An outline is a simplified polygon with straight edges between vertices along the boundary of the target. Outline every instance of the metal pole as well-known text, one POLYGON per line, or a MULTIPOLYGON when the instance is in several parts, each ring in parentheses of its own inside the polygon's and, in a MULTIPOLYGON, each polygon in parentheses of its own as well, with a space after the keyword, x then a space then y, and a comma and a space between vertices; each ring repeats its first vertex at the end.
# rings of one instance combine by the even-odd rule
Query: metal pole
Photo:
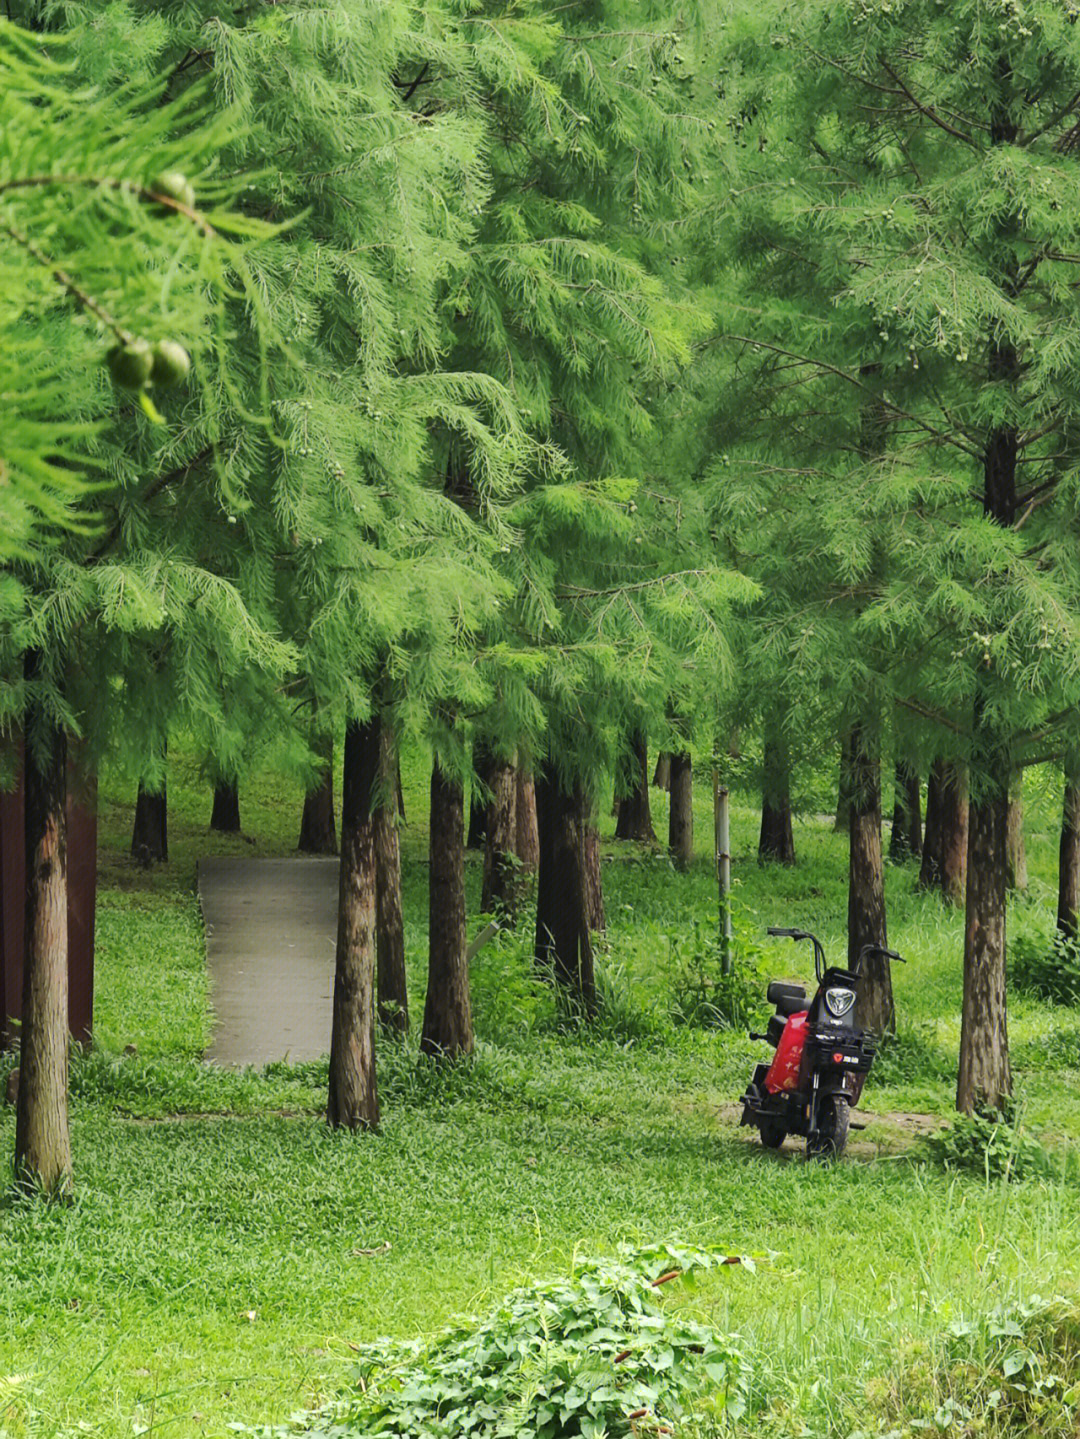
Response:
POLYGON ((716 856, 719 898, 719 942, 722 974, 729 975, 732 969, 732 945, 733 935, 730 900, 731 876, 729 793, 728 788, 720 783, 718 771, 714 770, 714 807, 716 856))

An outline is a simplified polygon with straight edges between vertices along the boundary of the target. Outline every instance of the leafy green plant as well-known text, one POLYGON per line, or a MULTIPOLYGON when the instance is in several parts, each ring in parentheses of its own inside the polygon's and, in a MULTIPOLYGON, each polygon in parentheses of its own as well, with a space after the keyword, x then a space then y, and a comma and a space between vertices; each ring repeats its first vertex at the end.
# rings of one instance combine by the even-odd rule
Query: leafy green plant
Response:
POLYGON ((1010 1105, 1003 1110, 986 1110, 957 1115, 950 1125, 925 1140, 925 1146, 934 1159, 948 1168, 968 1170, 984 1175, 987 1180, 1021 1180, 1031 1178, 1062 1178, 1062 1164, 1021 1121, 1016 1106, 1010 1105))
POLYGON ((763 968, 763 948, 747 924, 736 919, 731 973, 723 973, 716 933, 696 919, 685 938, 669 938, 673 967, 671 987, 671 1016, 676 1023, 702 1028, 745 1028, 764 1016, 766 981, 763 968))
POLYGON ((1011 947, 1009 979, 1015 989, 1061 1005, 1080 1006, 1080 942, 1057 935, 1050 943, 1042 936, 1020 935, 1011 947))
POLYGON ((466 1435, 487 1439, 613 1439, 623 1436, 669 1433, 671 1421, 702 1411, 737 1419, 746 1409, 750 1368, 737 1339, 672 1311, 661 1302, 664 1284, 731 1260, 715 1252, 667 1244, 643 1249, 620 1246, 618 1259, 580 1261, 572 1276, 516 1289, 482 1320, 469 1320, 448 1329, 429 1343, 382 1341, 367 1347, 355 1375, 355 1393, 344 1403, 283 1428, 258 1430, 263 1435, 305 1434, 374 1439, 452 1439, 466 1435))
POLYGON ((868 1082, 874 1085, 895 1085, 923 1081, 933 1082, 951 1079, 955 1073, 955 1062, 937 1044, 933 1022, 898 1026, 896 1033, 887 1035, 881 1040, 868 1082))

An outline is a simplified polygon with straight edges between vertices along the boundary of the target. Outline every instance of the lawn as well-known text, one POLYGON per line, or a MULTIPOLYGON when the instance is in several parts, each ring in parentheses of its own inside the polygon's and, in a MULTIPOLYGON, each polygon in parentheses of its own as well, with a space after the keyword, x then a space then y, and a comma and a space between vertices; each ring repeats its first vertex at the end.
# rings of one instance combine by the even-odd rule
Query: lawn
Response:
MULTIPOLYGON (((915 869, 889 870, 890 939, 910 961, 895 974, 901 1037, 866 1089, 867 1126, 840 1167, 808 1167, 794 1146, 772 1156, 736 1127, 735 1099, 759 1049, 743 1033, 682 1023, 710 966, 716 891, 709 857, 710 797, 704 784, 697 795, 698 864, 678 875, 662 854, 607 842, 603 869, 610 931, 602 956, 604 1013, 595 1033, 568 1032, 529 972, 527 935, 505 936, 478 956, 473 975, 479 1049, 475 1064, 440 1075, 391 1042, 379 1054, 384 1123, 378 1135, 330 1134, 321 1119, 326 1065, 272 1066, 260 1074, 217 1071, 199 1061, 211 1024, 194 875, 200 853, 288 854, 299 822, 299 792, 270 773, 243 788, 244 839, 208 835, 210 795, 192 760, 170 752, 170 864, 146 873, 126 859, 132 795, 103 784, 96 1051, 76 1061, 72 1085, 76 1199, 69 1208, 7 1202, 0 1210, 0 1435, 225 1435, 228 1424, 280 1421, 338 1391, 361 1344, 378 1336, 427 1336, 457 1313, 478 1311, 520 1282, 568 1271, 575 1255, 674 1238, 766 1256, 755 1272, 720 1270, 689 1301, 708 1320, 740 1334, 754 1367, 758 1433, 886 1433, 901 1393, 913 1419, 934 1411, 934 1386, 907 1383, 957 1317, 1077 1286, 1080 1198, 1064 1181, 1005 1183, 947 1171, 922 1159, 912 1132, 950 1114, 959 1028, 961 919, 915 889, 915 869)), ((732 816, 740 934, 773 974, 800 974, 810 955, 763 939, 767 923, 805 924, 839 949, 845 911, 846 844, 809 810, 796 827, 800 864, 790 872, 755 864, 756 812, 745 795, 732 816)), ((1017 1091, 1026 1118, 1059 1150, 1080 1136, 1080 1013, 1016 997, 1010 1016, 1017 1091)), ((413 1013, 421 1012, 425 966, 424 765, 418 756, 405 765, 404 885, 413 1013)), ((1028 785, 1030 894, 1014 904, 1013 928, 1035 933, 1052 918, 1057 794, 1050 777, 1028 785)), ((0 1148, 10 1153, 15 1119, 0 1109, 0 1148)), ((666 798, 654 791, 654 820, 663 833, 666 798)), ((479 863, 470 858, 470 897, 477 898, 479 863)))

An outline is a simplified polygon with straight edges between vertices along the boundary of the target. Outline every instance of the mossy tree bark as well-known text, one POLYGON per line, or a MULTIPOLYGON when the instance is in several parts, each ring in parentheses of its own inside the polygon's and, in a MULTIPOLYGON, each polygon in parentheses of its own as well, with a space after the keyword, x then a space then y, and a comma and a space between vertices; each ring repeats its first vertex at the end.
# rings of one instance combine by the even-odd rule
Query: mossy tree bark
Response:
POLYGON ((466 920, 464 874, 464 802, 461 784, 444 772, 436 759, 431 778, 429 898, 429 973, 420 1050, 434 1058, 450 1060, 473 1052, 474 1042, 466 946, 466 920))
POLYGON ((379 718, 379 775, 374 814, 374 834, 376 886, 377 1011, 380 1024, 388 1031, 404 1036, 410 1030, 405 956, 397 793, 397 749, 392 728, 386 718, 379 718))
MULTIPOLYGON (((880 760, 877 736, 869 727, 859 724, 852 728, 851 804, 849 839, 848 969, 855 969, 865 945, 887 946, 887 931, 881 829, 880 760)), ((895 1012, 889 961, 872 954, 862 962, 858 1006, 858 1023, 880 1036, 895 1029, 895 1012)))
POLYGON ((511 762, 501 760, 494 765, 489 782, 492 796, 487 815, 481 907, 487 913, 500 915, 509 925, 516 923, 521 884, 515 847, 517 840, 517 770, 511 762))
POLYGON ((1026 891, 1028 884, 1028 876, 1024 824, 1023 771, 1018 771, 1014 777, 1010 794, 1007 835, 1007 856, 1008 886, 1010 890, 1026 891))
POLYGON ((619 805, 616 832, 616 839, 644 842, 655 841, 655 834, 651 817, 647 763, 647 737, 644 730, 637 730, 631 735, 629 752, 625 757, 621 772, 621 782, 619 788, 619 805))
POLYGON ((333 737, 326 736, 313 746, 317 751, 322 762, 315 786, 305 794, 297 849, 304 853, 319 855, 332 855, 337 853, 337 840, 334 803, 333 737))
POLYGON ((327 1118, 332 1127, 375 1128, 380 1120, 375 1061, 376 870, 374 832, 374 809, 379 763, 379 722, 347 720, 344 742, 338 923, 327 1118))
POLYGON ((586 921, 590 932, 603 932, 606 928, 606 916, 602 880, 600 835, 591 812, 586 821, 584 835, 584 876, 586 921))
POLYGON ((167 862, 168 856, 167 793, 164 779, 159 792, 150 792, 140 781, 136 800, 131 847, 132 858, 143 864, 167 862))
POLYGON ((938 793, 937 828, 937 848, 940 883, 943 897, 947 904, 959 908, 965 903, 967 863, 969 809, 966 769, 958 763, 943 765, 938 793))
POLYGON ((652 781, 653 787, 666 791, 670 790, 671 766, 672 757, 670 753, 662 751, 658 753, 652 781))
POLYGON ((694 851, 693 822, 693 779, 691 754, 682 750, 669 756, 669 849, 676 867, 681 870, 687 870, 692 863, 694 851))
POLYGON ((1077 940, 1080 917, 1080 764, 1072 761, 1067 765, 1063 804, 1063 815, 1059 851, 1058 899, 1057 911, 1057 931, 1066 940, 1077 940))
POLYGON ((937 759, 931 764, 927 781, 927 796, 921 862, 918 887, 925 890, 937 888, 941 882, 942 870, 942 794, 946 779, 947 764, 944 760, 937 759))
POLYGON ((895 767, 894 806, 889 848, 889 859, 892 864, 904 864, 908 859, 920 856, 922 843, 921 806, 921 786, 918 772, 913 765, 903 760, 898 760, 895 767))
MULTIPOLYGON (((758 854, 759 863, 774 861, 792 866, 796 860, 793 836, 790 790, 790 761, 787 739, 780 719, 771 713, 766 717, 764 741, 764 757, 762 781, 762 810, 758 854)), ((848 738, 849 762, 848 790, 850 807, 850 738, 848 738)))
MULTIPOLYGON (((68 1114, 68 907, 67 884, 67 742, 63 730, 39 711, 32 699, 27 706, 24 779, 26 872, 24 969, 15 1151, 15 1181, 20 1188, 59 1196, 70 1188, 72 1168, 68 1114)), ((40 657, 37 651, 27 652, 24 672, 31 685, 40 672, 40 657)))
POLYGON ((539 844, 535 786, 533 776, 519 767, 516 774, 517 791, 515 812, 516 818, 516 830, 515 851, 523 873, 530 874, 536 871, 539 861, 539 844))
POLYGON ((221 780, 215 785, 210 827, 212 831, 237 834, 241 832, 238 785, 235 780, 221 780))
POLYGON ((587 807, 581 785, 569 789, 551 762, 544 765, 535 780, 539 837, 539 860, 535 956, 539 971, 565 988, 577 1001, 587 1015, 596 1012, 596 990, 585 881, 585 833, 587 826, 587 807))

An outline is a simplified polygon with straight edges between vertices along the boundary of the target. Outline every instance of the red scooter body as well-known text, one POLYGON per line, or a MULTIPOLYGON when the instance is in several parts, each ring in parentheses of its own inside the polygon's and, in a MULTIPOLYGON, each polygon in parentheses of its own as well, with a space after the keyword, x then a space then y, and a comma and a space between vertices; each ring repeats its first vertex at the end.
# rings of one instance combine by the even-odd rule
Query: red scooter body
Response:
POLYGON ((768 1092, 773 1094, 797 1089, 807 1031, 808 1010, 792 1014, 787 1020, 772 1062, 765 1077, 764 1086, 768 1092))

